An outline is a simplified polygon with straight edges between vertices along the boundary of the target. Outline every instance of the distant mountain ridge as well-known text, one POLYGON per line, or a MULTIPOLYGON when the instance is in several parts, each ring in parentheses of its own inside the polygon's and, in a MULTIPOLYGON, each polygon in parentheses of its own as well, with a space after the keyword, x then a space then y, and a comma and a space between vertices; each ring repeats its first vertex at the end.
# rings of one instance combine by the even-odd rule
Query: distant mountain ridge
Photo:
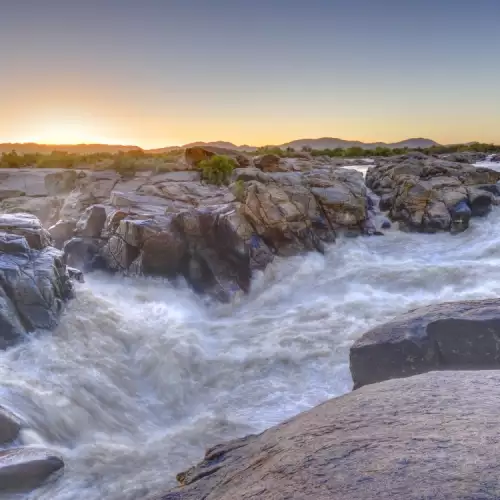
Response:
MULTIPOLYGON (((359 147, 370 150, 378 147, 399 148, 425 148, 440 145, 431 139, 421 138, 413 138, 394 143, 377 142, 373 143, 366 143, 359 141, 352 141, 335 138, 325 137, 314 139, 300 139, 271 147, 279 147, 283 149, 290 147, 300 151, 303 147, 309 147, 313 149, 329 149, 359 147)), ((137 146, 128 145, 90 144, 60 145, 51 145, 32 143, 0 143, 0 154, 14 150, 21 154, 33 154, 37 153, 48 154, 54 151, 61 151, 76 154, 109 153, 114 154, 120 152, 137 151, 143 149, 137 146)), ((227 141, 216 141, 208 142, 198 141, 178 146, 150 149, 144 149, 145 152, 159 154, 182 148, 198 146, 207 146, 248 152, 255 151, 258 147, 246 145, 239 146, 227 141)))
POLYGON ((88 144, 62 145, 52 145, 33 143, 0 143, 0 154, 6 152, 10 152, 14 150, 18 153, 23 154, 49 154, 53 151, 57 151, 66 152, 72 154, 112 153, 113 154, 120 152, 137 151, 142 149, 137 146, 131 145, 88 144))

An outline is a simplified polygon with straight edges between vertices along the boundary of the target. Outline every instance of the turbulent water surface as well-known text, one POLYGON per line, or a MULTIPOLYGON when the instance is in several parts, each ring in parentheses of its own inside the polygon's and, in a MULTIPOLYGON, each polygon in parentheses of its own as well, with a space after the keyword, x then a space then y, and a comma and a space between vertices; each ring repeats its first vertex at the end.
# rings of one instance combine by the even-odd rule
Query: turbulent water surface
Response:
POLYGON ((348 347, 363 331, 409 308, 441 301, 500 296, 500 208, 486 218, 473 220, 470 230, 462 234, 413 235, 390 231, 383 237, 342 239, 323 256, 315 254, 278 261, 255 280, 251 294, 230 305, 207 305, 182 286, 176 288, 162 281, 114 278, 92 274, 78 290, 78 298, 70 304, 58 329, 53 334, 43 334, 14 349, 0 353, 0 404, 16 411, 29 426, 22 436, 25 442, 50 448, 63 456, 67 466, 63 477, 25 498, 41 500, 128 500, 154 497, 175 485, 175 473, 200 460, 206 447, 228 439, 261 430, 351 388, 348 361, 348 347))

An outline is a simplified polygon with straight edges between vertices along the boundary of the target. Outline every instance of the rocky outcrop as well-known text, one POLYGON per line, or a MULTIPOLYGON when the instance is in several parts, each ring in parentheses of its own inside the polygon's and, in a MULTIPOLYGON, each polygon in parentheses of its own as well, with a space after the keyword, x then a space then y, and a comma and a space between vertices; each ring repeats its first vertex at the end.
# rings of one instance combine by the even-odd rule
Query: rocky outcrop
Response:
POLYGON ((477 168, 471 165, 449 161, 427 156, 421 153, 413 153, 407 155, 381 160, 378 165, 369 168, 366 177, 367 186, 381 197, 382 208, 389 210, 390 219, 400 222, 400 228, 406 230, 431 233, 441 231, 460 232, 467 229, 470 217, 486 215, 491 209, 492 204, 498 202, 497 198, 500 193, 496 185, 500 178, 500 172, 485 168, 477 168))
POLYGON ((62 260, 62 253, 49 245, 50 237, 35 217, 25 214, 0 216, 0 349, 4 349, 20 340, 28 333, 36 330, 51 329, 56 326, 64 304, 72 295, 73 287, 62 260))
POLYGON ((433 372, 401 380, 394 380, 372 385, 320 405, 262 433, 216 446, 208 451, 200 464, 177 476, 180 487, 163 496, 161 500, 239 500, 250 499, 269 500, 290 498, 296 500, 397 500, 446 499, 463 500, 500 498, 500 486, 496 470, 500 444, 498 437, 498 401, 500 397, 500 372, 433 372))
POLYGON ((454 162, 470 164, 481 162, 486 160, 488 155, 485 153, 475 152, 470 151, 466 152, 461 152, 446 154, 440 156, 442 159, 454 162))
POLYGON ((20 493, 27 493, 41 486, 55 474, 63 469, 64 463, 61 459, 50 452, 39 448, 17 448, 0 451, 0 493, 7 493, 11 494, 20 493))
POLYGON ((406 377, 433 370, 483 369, 500 369, 500 299, 445 303, 416 309, 400 316, 367 332, 355 342, 350 351, 350 366, 355 388, 393 378, 406 377))
MULTIPOLYGON (((347 230, 362 234, 365 226, 367 195, 361 174, 353 170, 335 169, 324 165, 302 171, 267 172, 252 167, 235 169, 230 187, 202 183, 198 171, 171 172, 143 178, 133 185, 121 182, 115 184, 107 201, 89 207, 75 227, 74 238, 66 242, 64 249, 67 264, 85 270, 103 266, 113 271, 168 277, 182 276, 198 291, 228 298, 238 290, 247 291, 254 271, 265 267, 277 255, 286 256, 308 251, 323 251, 325 242, 333 242, 337 231, 347 230), (92 213, 96 224, 88 224, 92 213)), ((74 199, 82 201, 81 193, 74 192, 74 199)), ((57 225, 50 229, 56 233, 57 225)))

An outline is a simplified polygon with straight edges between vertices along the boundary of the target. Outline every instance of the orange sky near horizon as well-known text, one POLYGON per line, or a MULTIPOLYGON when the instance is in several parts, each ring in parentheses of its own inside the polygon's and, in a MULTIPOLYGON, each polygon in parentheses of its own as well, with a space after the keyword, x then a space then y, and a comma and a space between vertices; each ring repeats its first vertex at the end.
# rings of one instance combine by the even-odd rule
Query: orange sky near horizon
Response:
POLYGON ((251 2, 189 0, 149 1, 121 0, 74 2, 62 0, 32 1, 6 2, 0 34, 0 64, 5 78, 0 79, 0 142, 10 142, 131 144, 148 149, 200 141, 227 141, 258 146, 285 143, 296 139, 330 137, 368 142, 395 142, 414 137, 425 137, 444 144, 478 141, 500 144, 500 112, 498 50, 500 46, 499 0, 483 0, 479 3, 463 0, 404 2, 393 0, 358 0, 351 2, 318 0, 281 2, 276 0, 255 0, 251 2))

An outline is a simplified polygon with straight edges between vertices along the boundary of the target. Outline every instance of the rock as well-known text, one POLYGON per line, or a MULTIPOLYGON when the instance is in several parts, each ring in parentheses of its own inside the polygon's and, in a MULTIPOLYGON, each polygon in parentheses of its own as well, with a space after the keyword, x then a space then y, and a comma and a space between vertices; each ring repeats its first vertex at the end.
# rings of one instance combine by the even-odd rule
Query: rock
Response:
POLYGON ((186 165, 193 167, 197 166, 201 161, 206 160, 216 155, 223 155, 228 156, 234 160, 239 167, 247 167, 250 163, 248 157, 239 152, 223 148, 211 146, 193 146, 185 149, 184 157, 186 165))
POLYGON ((27 213, 36 216, 40 221, 44 227, 48 227, 56 223, 60 218, 60 212, 64 202, 63 197, 36 197, 32 198, 25 196, 6 199, 0 202, 0 212, 6 214, 27 213))
POLYGON ((500 397, 500 372, 431 372, 402 380, 394 380, 368 386, 320 405, 260 434, 239 439, 210 448, 201 463, 177 476, 181 486, 163 496, 161 500, 272 500, 279 499, 308 500, 399 500, 444 499, 463 500, 496 499, 500 497, 500 485, 496 470, 500 448, 498 416, 498 401, 500 397))
POLYGON ((63 248, 65 242, 69 240, 73 237, 76 226, 76 221, 60 221, 53 225, 54 226, 49 227, 48 231, 53 241, 56 248, 63 248))
POLYGON ((21 427, 19 420, 15 416, 5 409, 0 407, 0 445, 12 442, 18 437, 21 427))
POLYGON ((66 266, 67 271, 70 278, 81 283, 84 283, 85 281, 83 272, 77 269, 72 267, 66 266))
POLYGON ((47 174, 44 180, 46 190, 49 196, 53 196, 70 193, 74 189, 76 188, 79 174, 76 170, 67 170, 61 170, 47 174))
POLYGON ((50 451, 37 448, 19 448, 0 451, 0 493, 27 493, 41 486, 48 480, 50 476, 64 467, 64 463, 61 458, 54 456, 50 451))
POLYGON ((497 155, 493 155, 490 159, 491 162, 500 162, 500 154, 495 154, 497 155))
POLYGON ((0 233, 0 349, 5 349, 22 339, 27 333, 37 330, 50 330, 56 326, 65 302, 73 296, 73 288, 65 267, 62 261, 62 253, 52 247, 38 248, 39 239, 33 238, 34 248, 30 246, 28 240, 19 234, 0 233))
POLYGON ((278 155, 272 154, 267 154, 262 156, 254 158, 254 163, 255 167, 264 172, 274 172, 287 171, 286 167, 281 164, 281 159, 278 155))
POLYGON ((83 269, 84 272, 89 272, 93 270, 108 268, 107 267, 101 255, 101 250, 104 244, 101 240, 90 238, 75 237, 66 242, 63 248, 64 261, 67 266, 73 267, 79 269, 83 269))
POLYGON ((44 248, 50 245, 52 241, 49 232, 43 228, 38 218, 30 214, 16 213, 18 214, 0 214, 0 232, 19 235, 25 237, 30 247, 39 250, 44 248))
POLYGON ((441 158, 449 161, 461 163, 472 164, 480 162, 485 161, 487 157, 487 153, 469 152, 462 152, 458 153, 454 153, 442 155, 441 158))
POLYGON ((500 336, 500 298, 480 301, 452 302, 415 309, 369 331, 354 343, 350 351, 350 366, 355 388, 393 378, 400 378, 434 370, 473 369, 500 369, 500 352, 497 347, 500 336))
POLYGON ((366 177, 367 186, 381 197, 381 210, 389 210, 390 219, 400 222, 400 227, 410 231, 427 232, 445 231, 458 232, 468 228, 468 220, 463 213, 463 202, 467 202, 472 216, 483 216, 491 210, 494 198, 491 192, 496 192, 496 184, 500 179, 500 172, 485 168, 477 168, 468 164, 449 161, 416 153, 379 160, 378 164, 369 168, 366 177), (459 215, 456 207, 462 211, 459 215))
POLYGON ((450 231, 452 234, 456 234, 462 232, 468 228, 470 219, 472 215, 472 212, 469 205, 466 201, 460 201, 458 204, 451 208, 450 212, 451 218, 451 226, 450 231))
POLYGON ((86 209, 76 225, 75 234, 78 236, 86 238, 99 238, 106 222, 107 217, 106 208, 102 205, 93 205, 86 209))

